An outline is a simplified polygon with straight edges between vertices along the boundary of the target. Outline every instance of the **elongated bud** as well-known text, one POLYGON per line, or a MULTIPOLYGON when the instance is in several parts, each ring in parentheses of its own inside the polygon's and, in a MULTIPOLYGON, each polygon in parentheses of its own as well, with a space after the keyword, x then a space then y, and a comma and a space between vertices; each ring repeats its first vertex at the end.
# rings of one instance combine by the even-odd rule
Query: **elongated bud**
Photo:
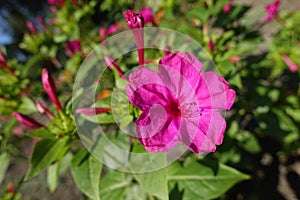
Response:
POLYGON ((111 111, 111 108, 80 108, 82 109, 77 109, 75 112, 78 114, 80 114, 88 116, 94 116, 99 114, 106 113, 111 111))
POLYGON ((208 46, 210 50, 211 53, 215 52, 214 51, 214 43, 212 39, 211 38, 208 42, 208 46))
POLYGON ((58 99, 56 92, 56 88, 54 82, 52 78, 49 74, 47 69, 44 68, 42 72, 42 83, 45 90, 52 102, 56 105, 57 109, 61 111, 62 109, 61 105, 58 99))
POLYGON ((142 67, 144 63, 144 29, 143 31, 144 24, 144 20, 143 16, 139 13, 135 13, 134 11, 130 10, 128 10, 128 12, 123 13, 126 19, 126 22, 128 26, 132 31, 136 45, 138 52, 139 62, 139 66, 142 67))
POLYGON ((43 114, 45 114, 49 117, 52 118, 54 116, 52 112, 48 110, 48 109, 45 105, 38 101, 36 102, 36 106, 39 112, 43 114))
POLYGON ((6 59, 3 53, 0 51, 0 67, 2 67, 6 70, 11 74, 14 76, 16 76, 14 72, 7 64, 6 59))
POLYGON ((36 35, 38 34, 38 30, 37 29, 32 22, 27 21, 26 23, 27 27, 30 31, 31 32, 36 35))
POLYGON ((115 68, 117 70, 118 74, 121 78, 125 75, 124 74, 120 68, 117 62, 115 62, 112 58, 108 56, 104 56, 104 60, 107 66, 108 67, 112 70, 115 68))
POLYGON ((105 40, 107 32, 107 29, 103 27, 102 27, 100 28, 99 29, 99 37, 101 42, 103 42, 105 40))
POLYGON ((21 114, 17 112, 14 112, 13 114, 14 116, 19 122, 20 123, 32 129, 37 129, 42 127, 44 126, 33 119, 25 115, 21 114))
POLYGON ((296 73, 298 70, 298 66, 286 55, 282 55, 282 57, 281 55, 282 59, 286 64, 289 68, 291 72, 296 73))

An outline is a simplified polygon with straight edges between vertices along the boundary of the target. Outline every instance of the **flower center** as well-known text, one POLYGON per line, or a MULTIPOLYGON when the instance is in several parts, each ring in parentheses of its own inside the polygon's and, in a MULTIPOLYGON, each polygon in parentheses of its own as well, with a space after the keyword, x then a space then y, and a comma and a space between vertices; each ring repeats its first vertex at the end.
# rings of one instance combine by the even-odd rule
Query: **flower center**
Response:
POLYGON ((185 103, 181 103, 178 107, 178 108, 180 111, 182 117, 186 117, 187 118, 201 116, 202 114, 203 109, 199 110, 198 105, 196 102, 190 102, 192 103, 183 102, 185 103))

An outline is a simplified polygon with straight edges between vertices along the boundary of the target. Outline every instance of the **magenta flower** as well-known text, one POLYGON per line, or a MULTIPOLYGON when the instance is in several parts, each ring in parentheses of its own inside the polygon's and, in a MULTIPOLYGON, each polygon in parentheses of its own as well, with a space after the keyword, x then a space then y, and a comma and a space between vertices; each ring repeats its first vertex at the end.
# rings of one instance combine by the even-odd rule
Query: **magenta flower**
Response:
POLYGON ((121 76, 121 79, 124 75, 124 74, 120 68, 117 62, 112 59, 112 58, 108 56, 104 56, 104 60, 107 66, 108 67, 112 70, 114 70, 114 67, 117 71, 120 78, 121 76))
POLYGON ((106 34, 109 35, 111 35, 115 33, 120 29, 119 24, 111 24, 107 29, 107 30, 106 34))
POLYGON ((278 16, 278 12, 280 4, 280 1, 278 0, 276 0, 272 3, 268 4, 265 8, 266 11, 265 22, 268 22, 272 20, 277 18, 278 16))
POLYGON ((19 122, 20 123, 28 127, 29 128, 33 129, 37 129, 42 127, 44 126, 33 119, 27 116, 17 112, 14 112, 13 114, 14 116, 19 122))
POLYGON ((36 35, 38 34, 38 30, 37 29, 32 22, 27 21, 26 23, 27 27, 30 31, 31 32, 36 35))
POLYGON ((46 29, 46 25, 42 17, 38 16, 36 19, 38 23, 41 27, 43 30, 44 31, 46 31, 47 27, 46 29))
POLYGON ((128 26, 132 31, 136 45, 138 50, 139 64, 140 67, 143 66, 144 62, 144 33, 143 29, 144 25, 144 20, 143 16, 139 13, 135 13, 134 11, 130 10, 127 11, 129 12, 125 12, 123 13, 126 19, 126 22, 128 26))
POLYGON ((227 3, 227 4, 223 6, 222 10, 224 14, 226 14, 230 12, 231 8, 231 3, 227 3))
POLYGON ((282 59, 286 64, 289 68, 291 72, 296 73, 298 70, 298 66, 286 55, 282 55, 282 57, 281 55, 282 59))
POLYGON ((66 53, 71 57, 73 57, 76 52, 78 52, 82 54, 81 45, 81 44, 80 40, 72 40, 68 42, 67 43, 65 49, 66 49, 66 53))
POLYGON ((36 101, 36 106, 38 110, 40 113, 45 114, 49 117, 52 118, 54 115, 45 105, 38 101, 36 101))
POLYGON ((42 72, 42 83, 45 90, 52 102, 56 105, 57 109, 57 110, 61 111, 62 109, 62 107, 59 101, 56 93, 56 89, 53 78, 50 76, 48 70, 44 68, 42 72))
POLYGON ((141 9, 139 13, 143 16, 144 20, 144 24, 150 23, 154 26, 156 26, 155 17, 152 11, 149 7, 145 7, 141 9))
POLYGON ((212 152, 216 150, 216 146, 222 143, 224 133, 226 126, 226 122, 217 110, 229 110, 234 102, 235 98, 235 90, 229 89, 229 85, 224 78, 213 72, 201 72, 203 67, 200 61, 190 53, 181 53, 175 52, 164 57, 159 61, 158 72, 144 68, 140 68, 129 75, 129 84, 125 89, 131 103, 142 111, 142 113, 136 122, 136 133, 139 140, 147 151, 154 152, 170 151, 180 141, 184 143, 190 150, 196 153, 205 152, 212 152))
POLYGON ((82 114, 88 116, 94 116, 99 114, 106 113, 111 111, 111 108, 80 108, 82 109, 77 109, 76 112, 78 114, 82 114))

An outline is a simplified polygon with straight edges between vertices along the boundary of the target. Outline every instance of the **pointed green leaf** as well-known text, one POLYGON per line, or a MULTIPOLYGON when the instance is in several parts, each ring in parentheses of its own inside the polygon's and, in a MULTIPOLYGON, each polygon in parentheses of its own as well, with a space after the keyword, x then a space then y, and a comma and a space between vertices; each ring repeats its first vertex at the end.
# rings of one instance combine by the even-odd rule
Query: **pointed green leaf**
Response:
POLYGON ((111 170, 103 177, 105 178, 101 179, 100 188, 100 195, 102 200, 112 200, 110 199, 119 200, 123 200, 124 198, 124 193, 127 187, 131 185, 131 181, 129 177, 127 179, 127 174, 123 172, 111 170))
POLYGON ((35 145, 32 156, 30 160, 30 166, 25 178, 25 180, 27 180, 35 176, 47 167, 53 162, 61 159, 62 157, 66 152, 69 148, 68 141, 69 141, 69 137, 64 137, 57 140, 51 139, 44 139, 40 141, 35 145))
POLYGON ((101 163, 89 154, 89 152, 85 149, 83 149, 77 153, 73 158, 71 164, 71 172, 75 182, 78 188, 86 195, 91 199, 100 200, 99 190, 100 174, 101 176, 102 167, 102 163, 101 163))
POLYGON ((207 165, 203 164, 196 161, 186 161, 182 167, 177 163, 172 164, 172 166, 168 167, 168 180, 171 182, 177 182, 178 186, 181 191, 183 190, 183 200, 189 200, 200 199, 204 200, 209 199, 213 199, 219 197, 235 184, 240 181, 249 178, 248 176, 234 169, 229 167, 222 164, 217 165, 216 169, 213 169, 207 165))
POLYGON ((0 164, 1 162, 0 167, 0 185, 3 180, 5 176, 7 170, 9 166, 10 160, 8 153, 5 152, 1 154, 0 157, 0 164))
POLYGON ((47 182, 50 192, 54 192, 58 184, 58 175, 60 163, 58 162, 55 163, 49 166, 47 176, 47 182))

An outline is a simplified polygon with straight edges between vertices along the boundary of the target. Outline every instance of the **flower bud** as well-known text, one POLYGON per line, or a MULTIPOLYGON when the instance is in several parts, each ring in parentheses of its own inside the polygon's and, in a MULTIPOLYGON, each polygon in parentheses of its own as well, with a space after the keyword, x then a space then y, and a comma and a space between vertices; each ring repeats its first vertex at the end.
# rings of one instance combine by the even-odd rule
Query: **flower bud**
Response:
POLYGON ((62 109, 61 105, 59 101, 56 92, 56 88, 53 79, 49 74, 47 69, 44 68, 42 72, 42 83, 45 90, 52 102, 56 105, 57 109, 61 111, 62 109))
POLYGON ((80 114, 88 116, 94 116, 99 114, 106 113, 111 111, 111 108, 80 108, 82 109, 77 109, 76 112, 78 114, 80 114))
POLYGON ((25 115, 21 114, 17 112, 14 112, 13 114, 14 116, 19 122, 20 123, 32 129, 37 129, 42 127, 44 126, 33 119, 25 115))

